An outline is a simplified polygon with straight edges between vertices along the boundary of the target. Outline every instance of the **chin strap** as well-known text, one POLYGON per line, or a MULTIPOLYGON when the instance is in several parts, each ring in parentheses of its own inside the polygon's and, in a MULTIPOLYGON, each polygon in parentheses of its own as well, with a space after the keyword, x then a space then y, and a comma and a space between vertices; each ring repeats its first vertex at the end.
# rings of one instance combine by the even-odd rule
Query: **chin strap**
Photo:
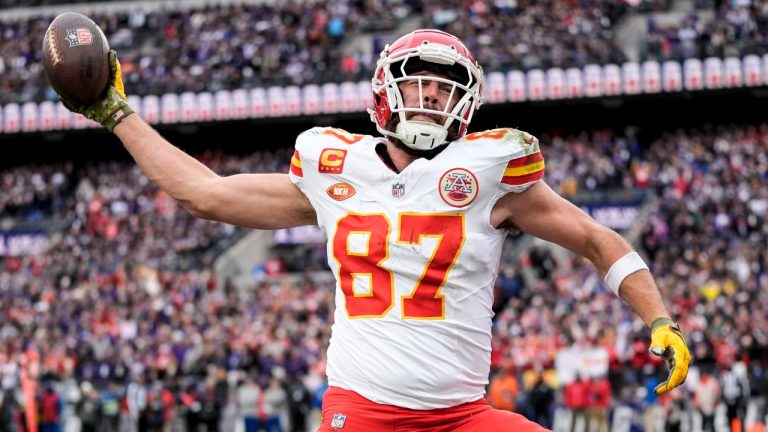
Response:
POLYGON ((416 121, 406 121, 398 124, 396 128, 396 136, 404 143, 410 147, 421 150, 431 150, 445 143, 447 138, 447 130, 440 125, 416 121))

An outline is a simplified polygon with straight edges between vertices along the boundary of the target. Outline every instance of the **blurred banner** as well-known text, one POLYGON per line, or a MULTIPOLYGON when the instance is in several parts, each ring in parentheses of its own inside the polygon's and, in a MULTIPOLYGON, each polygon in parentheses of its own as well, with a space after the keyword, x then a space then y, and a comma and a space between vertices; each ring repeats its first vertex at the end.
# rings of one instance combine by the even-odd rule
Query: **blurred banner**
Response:
POLYGON ((0 232, 0 256, 19 256, 34 255, 42 253, 47 249, 51 238, 44 232, 0 232))
POLYGON ((608 352, 605 348, 597 347, 582 347, 575 345, 558 351, 555 361, 555 367, 560 385, 564 385, 575 380, 577 376, 584 378, 597 377, 607 375, 609 363, 609 356, 608 352))

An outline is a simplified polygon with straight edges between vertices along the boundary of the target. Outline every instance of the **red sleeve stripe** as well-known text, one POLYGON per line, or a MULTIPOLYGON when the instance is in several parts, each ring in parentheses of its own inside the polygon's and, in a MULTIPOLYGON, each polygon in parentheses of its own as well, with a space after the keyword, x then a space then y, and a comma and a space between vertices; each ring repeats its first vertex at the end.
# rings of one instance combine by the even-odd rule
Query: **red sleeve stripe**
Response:
POLYGON ((512 160, 508 163, 507 168, 511 168, 520 167, 535 163, 544 161, 543 155, 539 152, 534 153, 524 157, 518 158, 512 160))
POLYGON ((300 156, 298 151, 295 151, 293 156, 291 159, 290 172, 295 175, 299 177, 303 177, 303 173, 301 161, 300 156))
POLYGON ((537 181, 543 178, 544 174, 543 166, 540 170, 532 173, 520 176, 504 176, 500 182, 508 185, 517 186, 532 182, 537 181))
POLYGON ((510 168, 506 168, 504 174, 505 177, 510 177, 521 176, 533 173, 544 169, 545 165, 544 160, 537 162, 518 167, 510 168))
POLYGON ((509 162, 504 172, 501 182, 508 185, 516 186, 521 185, 539 180, 543 177, 545 169, 545 164, 543 156, 540 152, 536 152, 525 157, 515 159, 509 162))

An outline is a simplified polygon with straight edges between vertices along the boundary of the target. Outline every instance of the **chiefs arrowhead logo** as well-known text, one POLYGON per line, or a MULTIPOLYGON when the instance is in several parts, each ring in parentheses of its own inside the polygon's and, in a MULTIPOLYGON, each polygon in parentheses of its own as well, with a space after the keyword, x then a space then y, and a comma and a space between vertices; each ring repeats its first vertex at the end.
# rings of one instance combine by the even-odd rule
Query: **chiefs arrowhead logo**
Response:
POLYGON ((446 172, 441 178, 438 188, 441 198, 448 204, 456 208, 464 207, 472 203, 477 196, 479 187, 476 176, 471 172, 462 168, 455 168, 446 172))
POLYGON ((342 201, 354 196, 356 192, 353 186, 347 183, 337 183, 330 186, 326 191, 329 196, 333 199, 337 201, 342 201))

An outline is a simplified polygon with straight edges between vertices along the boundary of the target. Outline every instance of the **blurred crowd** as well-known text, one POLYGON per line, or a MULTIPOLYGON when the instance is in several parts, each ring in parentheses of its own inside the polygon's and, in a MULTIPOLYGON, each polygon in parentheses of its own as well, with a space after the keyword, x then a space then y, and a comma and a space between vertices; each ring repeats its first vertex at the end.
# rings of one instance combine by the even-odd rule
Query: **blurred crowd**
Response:
POLYGON ((498 1, 494 2, 459 0, 450 0, 424 6, 424 22, 426 26, 443 29, 460 37, 486 70, 500 70, 563 67, 582 67, 587 64, 623 63, 627 58, 618 45, 614 29, 618 21, 629 9, 628 3, 605 0, 585 1, 552 0, 548 1, 498 1))
MULTIPOLYGON (((1 172, 0 218, 32 222, 53 219, 67 220, 66 229, 51 235, 51 249, 40 256, 0 256, 0 431, 19 431, 25 415, 20 366, 40 356, 38 397, 39 417, 43 423, 101 431, 146 430, 231 431, 239 423, 245 429, 308 431, 318 421, 320 401, 325 387, 325 353, 332 323, 334 283, 327 272, 300 271, 259 279, 243 289, 214 278, 212 258, 235 239, 240 231, 231 226, 195 220, 151 184, 132 163, 112 162, 79 166, 72 164, 15 168, 1 172)), ((684 413, 697 412, 709 431, 717 405, 727 406, 727 415, 744 422, 747 405, 768 394, 768 300, 765 296, 768 234, 768 124, 672 131, 649 143, 640 143, 632 131, 595 130, 573 135, 543 132, 540 136, 548 167, 547 181, 567 197, 607 188, 648 189, 656 199, 636 241, 688 338, 696 362, 683 389, 658 399, 651 390, 667 369, 647 352, 648 328, 610 292, 589 263, 512 234, 506 244, 496 288, 491 380, 487 397, 495 406, 520 412, 551 428, 559 409, 584 422, 603 425, 629 407, 645 428, 661 419, 674 426, 684 413), (607 368, 601 373, 565 379, 557 365, 587 352, 605 352, 607 368)), ((285 172, 291 152, 285 149, 242 156, 207 153, 198 156, 221 174, 244 172, 285 172)))
MULTIPOLYGON (((405 18, 414 19, 422 26, 443 29, 457 35, 467 44, 486 71, 581 66, 591 63, 621 63, 627 59, 626 46, 621 45, 616 33, 617 25, 634 10, 629 2, 602 0, 495 1, 451 0, 438 3, 415 0, 347 0, 310 2, 296 0, 274 3, 232 3, 180 10, 154 10, 138 8, 128 11, 95 13, 91 16, 104 31, 112 48, 118 50, 127 90, 132 94, 141 95, 314 83, 370 80, 382 39, 376 36, 372 47, 354 43, 360 34, 391 34, 405 18)), ((714 22, 700 19, 697 11, 676 24, 659 25, 649 17, 648 36, 633 48, 645 58, 659 59, 733 55, 766 52, 768 6, 764 2, 742 0, 725 2, 696 1, 697 7, 716 9, 714 22)), ((57 99, 44 78, 41 55, 42 37, 53 16, 0 20, 0 104, 57 99)), ((652 2, 653 11, 665 11, 671 2, 652 2)), ((647 2, 638 2, 637 10, 646 10, 647 2)))
POLYGON ((638 423, 649 431, 658 411, 664 414, 670 430, 679 430, 683 411, 699 412, 704 430, 712 430, 716 406, 724 404, 728 420, 745 421, 747 401, 752 400, 760 407, 755 417, 765 421, 765 398, 768 394, 768 301, 764 295, 768 282, 768 193, 765 186, 768 181, 768 124, 753 126, 723 126, 670 132, 647 146, 638 146, 631 133, 618 137, 604 130, 567 138, 541 138, 548 165, 547 180, 564 194, 619 185, 625 188, 652 190, 656 200, 636 243, 649 263, 662 292, 685 331, 695 364, 683 391, 658 399, 651 390, 663 377, 664 368, 647 352, 647 330, 605 287, 590 265, 572 257, 559 261, 550 250, 536 244, 520 257, 507 255, 501 263, 493 361, 498 367, 497 384, 516 396, 508 402, 535 418, 552 419, 551 406, 540 401, 558 401, 586 420, 615 405, 626 404, 645 414, 638 423), (584 350, 601 347, 610 355, 608 375, 578 380, 559 387, 551 373, 553 355, 569 346, 584 350), (612 391, 609 398, 600 396, 606 383, 612 391), (525 272, 534 272, 533 283, 526 283, 525 272), (561 392, 546 391, 540 381, 561 392))
MULTIPOLYGON (((233 3, 175 10, 150 10, 140 9, 122 12, 96 13, 89 16, 103 29, 111 47, 119 53, 125 84, 132 94, 140 95, 256 87, 359 79, 355 54, 343 55, 340 47, 350 33, 394 28, 397 20, 412 13, 413 7, 409 0, 307 2, 294 0, 287 2, 233 3)), ((4 77, 0 87, 0 103, 53 99, 55 95, 46 83, 42 68, 41 48, 43 36, 53 16, 39 16, 10 21, 0 21, 0 72, 4 77)))
POLYGON ((741 0, 718 2, 719 6, 715 10, 715 20, 705 21, 697 11, 687 16, 679 22, 671 25, 662 25, 652 18, 648 18, 648 31, 646 53, 648 58, 662 61, 671 59, 680 61, 687 58, 724 57, 739 57, 751 54, 764 55, 768 50, 768 6, 765 2, 741 0))

